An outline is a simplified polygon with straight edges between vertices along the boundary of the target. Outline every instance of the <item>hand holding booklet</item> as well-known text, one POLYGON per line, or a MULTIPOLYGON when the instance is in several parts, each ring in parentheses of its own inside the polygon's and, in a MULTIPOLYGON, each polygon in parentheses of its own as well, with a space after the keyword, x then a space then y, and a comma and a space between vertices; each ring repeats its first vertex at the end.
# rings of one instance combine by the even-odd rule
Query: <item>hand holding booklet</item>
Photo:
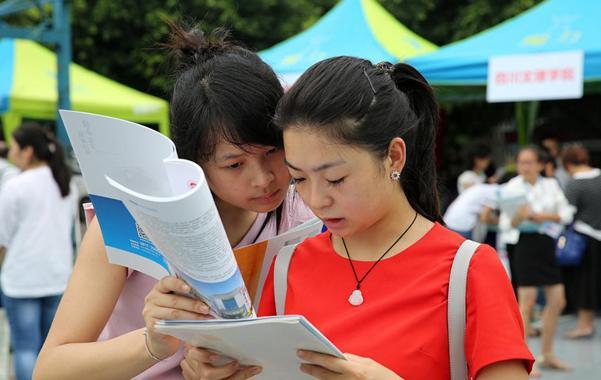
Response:
POLYGON ((321 231, 322 225, 318 220, 310 221, 276 238, 240 250, 235 257, 228 240, 202 169, 194 162, 177 158, 175 146, 169 138, 147 127, 119 119, 86 113, 61 110, 60 112, 81 168, 101 229, 110 262, 126 266, 159 279, 168 275, 176 275, 191 285, 194 294, 210 306, 216 317, 224 318, 243 318, 254 316, 251 298, 256 306, 272 259, 284 245, 293 244, 321 231))
POLYGON ((189 321, 159 321, 155 328, 160 332, 177 337, 194 346, 201 347, 223 354, 230 358, 235 359, 242 365, 257 365, 263 367, 262 373, 252 379, 293 380, 311 379, 298 369, 301 361, 297 356, 297 350, 302 349, 316 351, 344 359, 342 352, 337 348, 302 316, 290 316, 264 317, 253 319, 223 320, 189 321))

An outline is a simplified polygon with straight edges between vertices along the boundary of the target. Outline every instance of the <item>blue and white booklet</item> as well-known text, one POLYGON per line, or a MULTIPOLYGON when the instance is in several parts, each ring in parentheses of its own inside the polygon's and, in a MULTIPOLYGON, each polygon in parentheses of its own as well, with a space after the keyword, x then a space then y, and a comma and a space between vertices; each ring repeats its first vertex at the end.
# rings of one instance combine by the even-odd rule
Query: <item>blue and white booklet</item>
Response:
POLYGON ((178 159, 173 142, 165 136, 145 126, 119 119, 87 113, 59 110, 77 158, 99 222, 110 262, 126 266, 159 279, 167 275, 176 275, 183 279, 192 287, 194 294, 210 306, 216 317, 230 319, 252 317, 254 313, 251 301, 202 170, 195 162, 178 159))
POLYGON ((262 367, 263 371, 252 379, 273 380, 307 380, 313 378, 298 370, 302 360, 297 357, 297 350, 302 349, 320 352, 344 359, 343 353, 307 320, 303 317, 298 315, 263 317, 248 320, 158 321, 155 327, 159 332, 177 337, 196 347, 203 347, 229 358, 237 360, 243 365, 258 365, 262 367))

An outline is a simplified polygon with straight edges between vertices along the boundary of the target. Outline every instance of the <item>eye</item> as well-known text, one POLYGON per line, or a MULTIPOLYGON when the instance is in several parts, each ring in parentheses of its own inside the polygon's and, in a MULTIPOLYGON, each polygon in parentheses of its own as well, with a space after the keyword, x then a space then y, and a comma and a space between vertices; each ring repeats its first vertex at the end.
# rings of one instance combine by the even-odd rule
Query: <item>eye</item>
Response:
POLYGON ((305 181, 305 178, 295 178, 293 177, 291 178, 292 182, 293 185, 297 185, 305 181))
POLYGON ((264 154, 267 156, 272 155, 272 154, 277 152, 279 149, 275 147, 270 149, 264 154))
POLYGON ((335 180, 328 180, 328 183, 333 186, 335 186, 339 185, 343 183, 346 177, 342 177, 342 178, 335 180))
POLYGON ((240 162, 238 162, 231 165, 229 165, 228 164, 227 169, 236 169, 242 166, 242 163, 240 162))

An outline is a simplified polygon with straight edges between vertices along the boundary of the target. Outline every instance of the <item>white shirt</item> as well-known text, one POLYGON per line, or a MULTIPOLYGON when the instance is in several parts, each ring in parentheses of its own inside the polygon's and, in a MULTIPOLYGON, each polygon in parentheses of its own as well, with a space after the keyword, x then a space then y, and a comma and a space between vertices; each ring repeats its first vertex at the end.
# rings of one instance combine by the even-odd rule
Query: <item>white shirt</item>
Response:
POLYGON ((461 231, 465 232, 470 231, 475 227, 484 208, 487 207, 494 209, 496 208, 497 193, 500 186, 493 184, 475 184, 464 191, 450 204, 443 218, 448 228, 452 229, 456 231, 461 231))
POLYGON ((472 170, 467 170, 460 175, 457 180, 458 193, 460 194, 471 186, 485 182, 486 178, 484 173, 478 173, 472 170))
MULTIPOLYGON (((524 194, 528 205, 533 213, 557 213, 560 219, 560 223, 564 225, 571 223, 575 212, 575 208, 569 204, 556 179, 543 177, 539 177, 534 185, 532 185, 519 176, 513 178, 502 187, 500 193, 500 198, 510 198, 518 194, 524 194)), ((499 228, 501 232, 501 238, 505 243, 516 244, 519 238, 519 230, 511 225, 511 219, 513 216, 501 210, 499 221, 499 228)))
POLYGON ((0 246, 4 246, 7 250, 0 277, 3 292, 8 296, 16 298, 42 297, 61 294, 65 289, 71 272, 73 257, 72 231, 75 209, 75 192, 73 191, 66 197, 62 197, 49 167, 45 166, 24 171, 5 184, 0 192, 0 246))
POLYGON ((6 159, 0 158, 0 189, 2 188, 3 184, 11 178, 15 176, 19 173, 19 170, 7 161, 6 159))

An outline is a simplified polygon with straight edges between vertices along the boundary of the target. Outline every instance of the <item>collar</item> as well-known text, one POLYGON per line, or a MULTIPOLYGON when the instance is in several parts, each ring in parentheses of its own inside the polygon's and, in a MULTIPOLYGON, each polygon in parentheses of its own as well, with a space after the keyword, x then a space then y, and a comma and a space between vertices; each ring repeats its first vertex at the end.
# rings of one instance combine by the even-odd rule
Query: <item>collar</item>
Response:
POLYGON ((585 172, 575 173, 573 177, 575 179, 591 179, 601 175, 601 169, 597 168, 592 168, 594 169, 585 172))

